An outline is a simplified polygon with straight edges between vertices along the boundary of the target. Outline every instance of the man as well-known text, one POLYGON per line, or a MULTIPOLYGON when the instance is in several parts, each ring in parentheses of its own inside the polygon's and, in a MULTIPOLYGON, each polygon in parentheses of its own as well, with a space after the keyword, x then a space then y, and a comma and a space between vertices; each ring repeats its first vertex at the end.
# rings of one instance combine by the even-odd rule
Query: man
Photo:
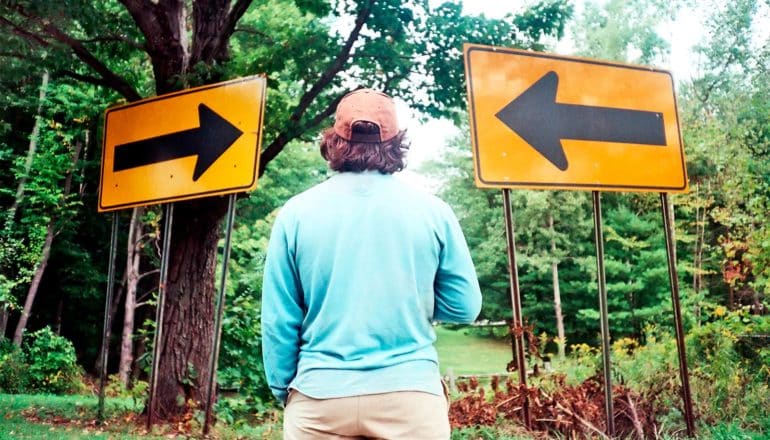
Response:
POLYGON ((263 281, 262 324, 264 365, 268 382, 275 396, 284 404, 284 439, 348 438, 449 439, 448 401, 440 378, 432 320, 461 323, 474 321, 480 311, 481 295, 475 272, 460 226, 449 206, 435 197, 412 189, 391 174, 404 168, 405 131, 399 131, 394 102, 387 94, 363 88, 346 95, 338 105, 334 126, 323 133, 320 152, 338 174, 288 201, 278 214, 270 239, 263 281))

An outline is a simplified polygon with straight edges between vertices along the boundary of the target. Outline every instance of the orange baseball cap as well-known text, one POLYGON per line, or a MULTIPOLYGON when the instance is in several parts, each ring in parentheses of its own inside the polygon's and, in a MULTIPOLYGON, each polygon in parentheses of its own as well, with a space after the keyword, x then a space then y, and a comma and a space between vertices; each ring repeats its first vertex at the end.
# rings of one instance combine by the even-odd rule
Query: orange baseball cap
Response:
POLYGON ((337 135, 348 141, 361 142, 385 142, 395 137, 399 132, 395 103, 391 97, 384 93, 370 89, 360 89, 347 94, 339 103, 336 110, 334 130, 337 135), (377 125, 379 129, 379 136, 369 134, 353 133, 353 124, 360 121, 365 121, 377 125))

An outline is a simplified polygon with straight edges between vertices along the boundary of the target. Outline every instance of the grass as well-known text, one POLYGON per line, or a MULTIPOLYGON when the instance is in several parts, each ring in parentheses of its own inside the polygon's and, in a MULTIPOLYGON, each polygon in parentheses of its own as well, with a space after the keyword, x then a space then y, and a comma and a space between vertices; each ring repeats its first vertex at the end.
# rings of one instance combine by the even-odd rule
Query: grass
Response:
MULTIPOLYGON (((173 426, 154 426, 152 433, 147 433, 139 416, 143 406, 129 398, 106 398, 105 409, 106 424, 96 425, 96 419, 98 400, 95 396, 72 395, 68 396, 40 395, 16 395, 0 394, 0 440, 11 439, 53 439, 60 440, 100 439, 121 440, 185 438, 199 438, 202 431, 200 424, 193 420, 190 427, 178 429, 173 426)), ((247 439, 280 439, 280 429, 274 424, 268 423, 261 426, 245 426, 233 427, 217 425, 212 429, 212 438, 224 440, 247 439)))
POLYGON ((439 356, 441 374, 445 375, 450 368, 454 375, 466 375, 502 373, 506 371, 506 367, 512 358, 511 345, 507 342, 470 334, 465 329, 455 330, 439 326, 435 328, 437 336, 436 348, 439 356))
POLYGON ((5 414, 0 420, 0 439, 39 439, 43 438, 58 439, 106 439, 119 440, 141 438, 164 438, 155 436, 138 437, 131 434, 128 426, 112 426, 114 419, 120 420, 120 416, 137 411, 134 402, 130 399, 108 399, 105 406, 105 414, 110 424, 98 427, 95 422, 98 401, 96 397, 88 396, 16 395, 0 394, 0 414, 5 414))
MULTIPOLYGON (((187 438, 163 427, 155 427, 151 434, 144 432, 143 423, 138 419, 142 409, 142 403, 128 398, 107 398, 105 412, 107 422, 104 426, 95 423, 98 401, 96 396, 13 395, 0 394, 0 439, 106 439, 117 440, 187 438)), ((495 373, 503 372, 511 357, 511 349, 507 343, 469 334, 466 330, 454 330, 437 326, 437 346, 443 374, 451 368, 455 375, 495 373)), ((213 430, 217 439, 267 439, 280 438, 280 421, 259 426, 223 426, 218 424, 213 430)), ((488 438, 482 433, 471 430, 461 431, 454 434, 453 438, 488 438)), ((189 431, 193 438, 201 433, 199 424, 189 431)))

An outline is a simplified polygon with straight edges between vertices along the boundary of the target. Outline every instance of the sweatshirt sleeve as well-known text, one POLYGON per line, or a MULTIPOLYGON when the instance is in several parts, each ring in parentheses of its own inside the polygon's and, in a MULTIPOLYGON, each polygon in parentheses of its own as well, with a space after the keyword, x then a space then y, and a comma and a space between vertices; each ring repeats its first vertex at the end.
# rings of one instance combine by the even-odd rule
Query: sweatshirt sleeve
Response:
POLYGON ((288 394, 287 388, 296 375, 300 342, 300 330, 304 314, 302 302, 303 293, 300 285, 293 252, 293 245, 286 232, 281 215, 278 215, 270 237, 263 276, 261 318, 263 359, 265 372, 268 384, 276 398, 285 405, 288 394))
POLYGON ((476 273, 467 244, 458 221, 448 205, 444 205, 447 213, 445 217, 444 231, 439 258, 439 265, 434 283, 435 300, 434 319, 439 321, 457 323, 468 323, 474 321, 480 312, 481 304, 481 293, 476 273))

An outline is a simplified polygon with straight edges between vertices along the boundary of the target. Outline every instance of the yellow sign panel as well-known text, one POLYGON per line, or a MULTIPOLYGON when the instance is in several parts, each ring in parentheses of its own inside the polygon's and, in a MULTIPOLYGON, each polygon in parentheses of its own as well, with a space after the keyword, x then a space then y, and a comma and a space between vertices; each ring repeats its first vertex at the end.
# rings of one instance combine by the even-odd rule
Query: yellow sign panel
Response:
POLYGON ((186 90, 108 109, 105 114, 105 122, 99 202, 99 212, 152 204, 190 199, 252 190, 256 188, 260 154, 267 79, 263 77, 249 77, 186 90))
POLYGON ((688 184, 672 77, 669 72, 643 67, 479 45, 465 45, 464 52, 476 185, 483 188, 517 188, 626 191, 687 192, 688 184))

